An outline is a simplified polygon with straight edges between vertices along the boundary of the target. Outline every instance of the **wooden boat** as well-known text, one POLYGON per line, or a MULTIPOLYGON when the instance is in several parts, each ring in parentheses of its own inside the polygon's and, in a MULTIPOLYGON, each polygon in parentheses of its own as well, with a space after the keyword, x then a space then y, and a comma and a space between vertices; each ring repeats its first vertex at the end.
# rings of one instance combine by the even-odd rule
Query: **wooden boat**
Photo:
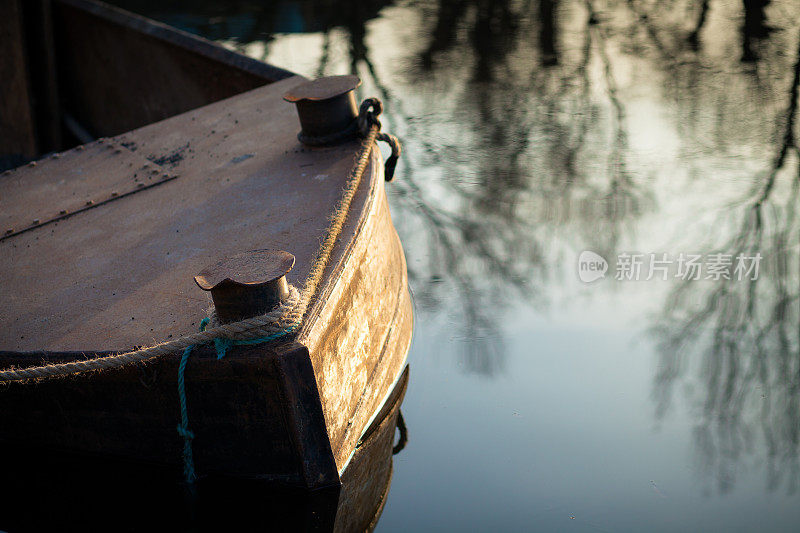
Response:
MULTIPOLYGON (((215 290, 207 266, 266 249, 290 251, 296 260, 263 285, 229 276, 236 291, 214 293, 217 310, 245 318, 250 304, 281 293, 278 281, 301 288, 308 279, 363 143, 354 137, 318 147, 300 143, 297 112, 283 97, 307 80, 163 25, 90 0, 60 0, 27 2, 2 2, 1 26, 11 38, 4 71, 12 73, 3 84, 2 102, 15 109, 0 136, 0 154, 6 162, 32 161, 0 175, 0 283, 5 307, 0 317, 0 370, 104 357, 195 333, 211 302, 197 284, 215 290)), ((200 477, 229 476, 314 489, 337 485, 365 435, 386 416, 385 406, 401 385, 411 335, 412 317, 404 253, 389 216, 380 151, 373 149, 301 325, 294 333, 258 344, 232 347, 221 360, 211 344, 194 347, 185 368, 185 400, 193 436, 193 459, 200 477)), ((0 440, 27 449, 61 450, 155 465, 180 472, 185 442, 176 431, 181 411, 176 385, 180 353, 115 368, 60 378, 6 383, 0 386, 0 440)), ((330 109, 311 104, 305 118, 332 125, 352 91, 337 95, 330 109)))

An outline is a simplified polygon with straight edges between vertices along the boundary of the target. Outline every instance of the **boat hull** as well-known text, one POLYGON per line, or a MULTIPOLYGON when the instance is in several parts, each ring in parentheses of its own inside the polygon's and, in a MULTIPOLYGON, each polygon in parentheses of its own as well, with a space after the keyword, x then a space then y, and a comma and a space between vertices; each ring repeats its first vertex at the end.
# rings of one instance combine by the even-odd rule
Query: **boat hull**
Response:
POLYGON ((360 532, 373 530, 386 502, 392 480, 393 454, 400 450, 393 446, 401 405, 408 381, 407 371, 401 378, 385 408, 360 444, 342 478, 343 484, 314 491, 277 489, 258 480, 245 480, 222 476, 205 476, 191 489, 178 482, 162 468, 77 454, 57 454, 49 450, 8 447, 0 449, 6 458, 13 457, 14 461, 6 461, 5 476, 11 482, 0 485, 0 529, 10 531, 107 531, 110 524, 119 524, 118 530, 134 531, 154 529, 154 516, 159 520, 155 529, 175 531, 262 531, 267 524, 271 530, 282 531, 360 532), (146 509, 148 512, 131 512, 131 509, 146 509), (87 502, 91 502, 91 512, 87 512, 87 502))

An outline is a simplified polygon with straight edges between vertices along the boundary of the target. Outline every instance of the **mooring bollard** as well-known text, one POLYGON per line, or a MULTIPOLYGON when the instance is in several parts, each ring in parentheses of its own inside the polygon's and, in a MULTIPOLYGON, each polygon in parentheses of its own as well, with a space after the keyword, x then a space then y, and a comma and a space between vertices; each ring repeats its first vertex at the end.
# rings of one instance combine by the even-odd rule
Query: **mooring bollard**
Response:
POLYGON ((194 279, 198 286, 205 291, 210 291, 219 322, 223 324, 236 321, 266 313, 277 307, 290 294, 285 276, 294 267, 295 257, 288 252, 276 250, 254 250, 228 257, 202 270, 194 279))
POLYGON ((358 108, 355 98, 354 90, 361 85, 360 79, 354 75, 325 77, 302 83, 285 94, 283 99, 296 105, 301 127, 298 138, 302 143, 315 146, 338 143, 355 137, 358 132, 358 108))

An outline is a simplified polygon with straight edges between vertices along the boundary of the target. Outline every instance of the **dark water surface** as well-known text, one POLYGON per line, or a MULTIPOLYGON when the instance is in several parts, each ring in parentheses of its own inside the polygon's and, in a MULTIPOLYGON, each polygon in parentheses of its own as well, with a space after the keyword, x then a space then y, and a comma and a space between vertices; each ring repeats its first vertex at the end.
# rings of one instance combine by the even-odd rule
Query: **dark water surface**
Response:
POLYGON ((800 528, 800 259, 800 178, 796 121, 800 57, 800 6, 792 0, 510 1, 461 0, 381 2, 130 1, 119 3, 132 10, 210 38, 249 55, 307 76, 356 73, 365 81, 359 96, 377 95, 385 102, 384 128, 400 136, 406 149, 395 182, 388 186, 394 221, 406 249, 416 313, 409 389, 403 408, 409 432, 408 447, 395 458, 393 483, 378 531, 793 531, 800 528), (578 255, 588 249, 610 262, 605 277, 586 284, 578 276, 578 255), (645 254, 640 280, 615 280, 622 253, 645 254), (679 254, 701 254, 702 280, 683 280, 677 271, 679 254), (759 271, 736 279, 736 261, 759 253, 759 271), (658 269, 648 282, 651 253, 671 261, 664 281, 658 269), (713 271, 730 260, 729 281, 713 271))

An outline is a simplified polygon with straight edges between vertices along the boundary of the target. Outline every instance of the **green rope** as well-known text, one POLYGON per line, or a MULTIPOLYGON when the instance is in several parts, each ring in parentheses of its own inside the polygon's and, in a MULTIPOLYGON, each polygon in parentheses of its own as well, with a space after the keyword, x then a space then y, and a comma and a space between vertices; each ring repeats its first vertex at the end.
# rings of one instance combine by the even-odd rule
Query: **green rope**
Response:
MULTIPOLYGON (((184 464, 184 478, 189 485, 193 484, 197 479, 193 455, 192 442, 195 437, 194 432, 189 427, 186 391, 185 386, 185 371, 188 359, 195 345, 191 345, 184 350, 178 368, 178 392, 180 407, 180 422, 177 427, 177 432, 184 440, 183 460, 184 464)), ((241 345, 255 345, 268 342, 293 332, 300 326, 301 322, 296 322, 280 332, 267 336, 253 339, 240 340, 225 338, 217 338, 213 339, 218 361, 224 357, 230 347, 241 345)), ((204 332, 211 319, 207 317, 200 322, 199 330, 204 332)))
POLYGON ((302 323, 298 321, 279 332, 263 337, 252 339, 239 340, 220 337, 214 339, 215 350, 217 354, 217 360, 221 359, 226 356, 228 349, 233 346, 248 345, 255 345, 268 342, 284 336, 297 330, 302 323))
MULTIPOLYGON (((180 407, 180 416, 181 420, 177 427, 177 432, 184 440, 184 448, 183 452, 184 466, 184 476, 188 484, 192 484, 197 480, 193 457, 192 442, 195 437, 194 433, 189 429, 187 402, 185 387, 185 370, 189 356, 194 346, 187 347, 183 352, 178 369, 178 392, 180 407)), ((205 317, 200 323, 199 331, 204 331, 210 319, 205 317)))

